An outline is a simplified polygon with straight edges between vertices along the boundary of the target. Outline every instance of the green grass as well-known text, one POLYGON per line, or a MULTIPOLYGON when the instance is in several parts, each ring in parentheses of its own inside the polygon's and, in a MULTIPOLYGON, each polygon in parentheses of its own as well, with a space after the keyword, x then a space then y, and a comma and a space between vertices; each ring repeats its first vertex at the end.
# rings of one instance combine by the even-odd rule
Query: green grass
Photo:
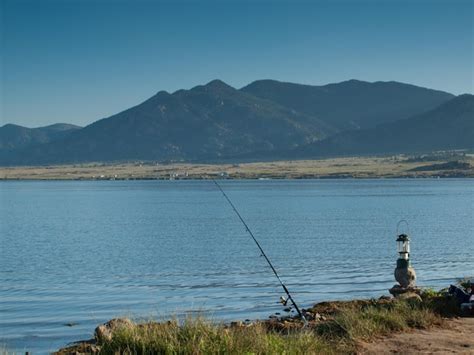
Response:
POLYGON ((101 353, 108 354, 116 353, 147 354, 155 353, 164 354, 308 354, 355 353, 357 349, 357 341, 369 341, 377 336, 415 328, 426 328, 436 325, 441 325, 443 321, 439 309, 445 309, 451 302, 449 298, 435 292, 427 292, 422 295, 423 301, 411 300, 400 300, 396 301, 380 300, 322 303, 309 310, 325 315, 326 321, 314 322, 303 328, 294 323, 289 327, 279 326, 266 322, 255 323, 250 325, 232 326, 217 324, 202 318, 188 318, 182 323, 175 321, 156 323, 135 324, 116 329, 111 339, 100 343, 101 353))
POLYGON ((334 321, 345 331, 344 336, 351 340, 370 340, 376 335, 384 335, 413 328, 427 328, 433 325, 440 325, 442 320, 439 314, 435 313, 430 309, 422 305, 415 302, 403 301, 393 302, 384 305, 378 305, 370 306, 360 309, 348 309, 339 313, 334 317, 334 321))
POLYGON ((247 327, 239 327, 227 328, 222 325, 217 325, 205 319, 188 319, 180 326, 176 321, 163 324, 146 324, 121 328, 113 334, 112 340, 105 342, 102 347, 101 352, 106 353, 112 353, 121 352, 137 354, 149 354, 153 353, 170 354, 240 354, 244 353, 261 354, 290 353, 294 354, 315 353, 330 353, 331 349, 328 343, 318 337, 315 333, 308 329, 303 331, 282 333, 268 331, 263 324, 257 324, 247 327))

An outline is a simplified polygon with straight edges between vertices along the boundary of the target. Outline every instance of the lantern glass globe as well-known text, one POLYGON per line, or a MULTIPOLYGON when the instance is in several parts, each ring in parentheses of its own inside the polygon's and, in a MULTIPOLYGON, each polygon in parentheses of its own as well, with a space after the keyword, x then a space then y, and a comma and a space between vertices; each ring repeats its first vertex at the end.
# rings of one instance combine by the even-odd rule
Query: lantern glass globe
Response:
POLYGON ((397 244, 398 253, 409 253, 410 251, 410 246, 408 241, 398 241, 397 244))
POLYGON ((410 243, 409 238, 406 234, 402 234, 400 235, 399 235, 396 241, 397 243, 397 250, 400 256, 400 258, 404 259, 408 259, 410 251, 410 243))

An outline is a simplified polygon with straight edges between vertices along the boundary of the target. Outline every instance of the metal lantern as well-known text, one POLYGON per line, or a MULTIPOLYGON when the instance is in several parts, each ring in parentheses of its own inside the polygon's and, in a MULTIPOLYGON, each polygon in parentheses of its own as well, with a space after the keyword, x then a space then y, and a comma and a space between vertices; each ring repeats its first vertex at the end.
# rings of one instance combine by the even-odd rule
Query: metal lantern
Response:
POLYGON ((399 255, 397 262, 397 268, 405 268, 410 267, 410 239, 408 235, 409 226, 407 220, 400 220, 397 225, 397 237, 396 241, 397 245, 397 251, 399 255), (401 233, 400 230, 404 223, 406 228, 407 232, 401 233))
POLYGON ((397 245, 397 250, 399 254, 399 258, 407 260, 409 259, 410 249, 410 239, 408 235, 406 234, 399 234, 397 240, 396 239, 397 245))
POLYGON ((399 257, 397 261, 397 268, 406 268, 410 267, 410 262, 409 258, 410 254, 410 239, 407 234, 399 234, 396 241, 397 243, 397 250, 399 254, 399 257))
POLYGON ((405 220, 401 220, 397 226, 397 237, 396 241, 397 245, 397 251, 399 255, 397 260, 396 267, 394 274, 396 281, 400 284, 393 287, 389 292, 396 296, 404 292, 408 289, 412 289, 415 287, 416 275, 415 271, 410 262, 410 239, 407 233, 400 233, 399 228, 402 223, 405 223, 408 230, 408 224, 405 220))

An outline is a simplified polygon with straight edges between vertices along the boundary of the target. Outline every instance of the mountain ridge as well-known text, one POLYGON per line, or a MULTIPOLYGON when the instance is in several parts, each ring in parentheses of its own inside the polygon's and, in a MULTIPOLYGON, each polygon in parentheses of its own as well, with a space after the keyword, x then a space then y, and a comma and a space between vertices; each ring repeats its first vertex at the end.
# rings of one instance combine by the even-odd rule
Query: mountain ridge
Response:
POLYGON ((373 154, 379 152, 387 154, 418 152, 426 152, 439 150, 474 149, 474 95, 468 94, 461 94, 433 109, 410 118, 382 124, 370 129, 355 131, 345 131, 310 145, 302 146, 292 154, 296 156, 337 156, 354 154, 359 155, 373 154))
MULTIPOLYGON (((203 85, 197 85, 189 89, 180 89, 171 93, 162 90, 140 103, 116 114, 99 120, 79 129, 64 129, 65 134, 59 134, 54 138, 33 140, 16 148, 5 149, 4 126, 0 128, 0 165, 19 165, 73 163, 92 161, 128 161, 132 160, 177 161, 213 161, 261 156, 271 159, 281 155, 290 155, 299 152, 303 155, 337 152, 343 146, 340 139, 358 139, 353 130, 363 132, 385 124, 413 119, 453 99, 454 95, 444 92, 396 82, 367 82, 354 79, 321 86, 281 82, 274 80, 257 80, 239 89, 233 87, 217 78, 203 85), (314 152, 315 147, 320 147, 321 152, 314 152)), ((60 131, 61 125, 57 125, 56 131, 60 131)))
POLYGON ((446 92, 393 81, 384 82, 384 81, 369 82, 352 79, 346 81, 319 86, 282 82, 271 80, 255 81, 241 89, 258 97, 265 98, 285 106, 296 109, 307 114, 320 116, 341 130, 357 128, 368 128, 384 122, 388 122, 409 117, 416 113, 424 112, 427 108, 432 108, 455 96, 446 92))
POLYGON ((65 123, 58 123, 34 128, 30 128, 10 123, 8 123, 0 127, 0 150, 8 150, 10 151, 27 147, 36 144, 46 143, 66 135, 74 131, 83 128, 76 125, 65 123))
POLYGON ((91 159, 95 161, 105 161, 125 159, 178 160, 217 159, 223 156, 230 156, 245 152, 278 149, 290 149, 298 144, 327 136, 326 132, 332 132, 330 127, 314 118, 290 110, 284 107, 239 91, 220 81, 214 80, 205 85, 200 85, 188 90, 180 90, 172 94, 161 91, 140 104, 109 117, 99 120, 60 140, 41 145, 19 152, 16 159, 27 164, 40 163, 66 162, 70 161, 81 162, 91 159))

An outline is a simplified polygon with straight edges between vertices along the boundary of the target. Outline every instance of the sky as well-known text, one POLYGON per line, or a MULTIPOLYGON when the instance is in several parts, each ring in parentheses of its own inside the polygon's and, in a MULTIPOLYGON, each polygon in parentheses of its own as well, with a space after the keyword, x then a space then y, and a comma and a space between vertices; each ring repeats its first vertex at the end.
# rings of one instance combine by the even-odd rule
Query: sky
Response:
POLYGON ((138 104, 161 90, 172 92, 182 88, 187 89, 218 78, 238 89, 259 78, 318 85, 353 79, 372 81, 398 81, 446 91, 456 94, 473 93, 473 0, 339 0, 287 1, 265 0, 241 1, 223 0, 219 1, 197 0, 180 1, 112 0, 0 0, 0 125, 11 123, 32 127, 64 122, 83 126, 138 104))

